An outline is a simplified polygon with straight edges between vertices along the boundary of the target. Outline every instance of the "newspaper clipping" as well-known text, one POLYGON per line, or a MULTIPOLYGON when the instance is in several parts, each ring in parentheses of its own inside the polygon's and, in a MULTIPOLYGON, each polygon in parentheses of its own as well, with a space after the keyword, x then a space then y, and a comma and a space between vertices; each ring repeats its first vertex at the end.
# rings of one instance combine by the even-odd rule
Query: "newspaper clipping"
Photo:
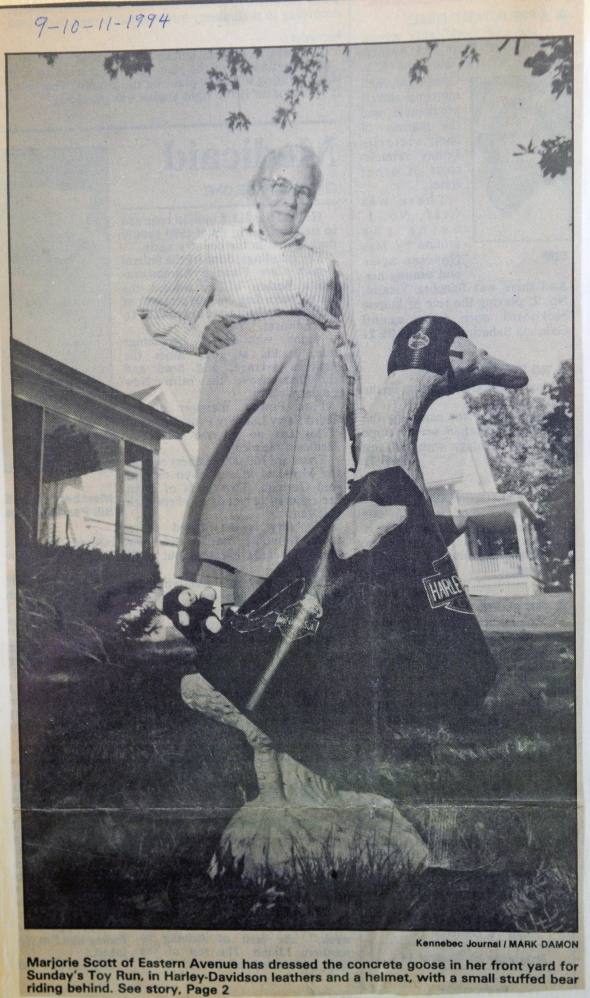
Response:
POLYGON ((2 913, 6 995, 174 997, 583 992, 581 722, 576 686, 576 511, 583 509, 574 387, 579 380, 579 161, 583 35, 580 2, 286 2, 2 7, 0 25, 5 67, 2 258, 2 427, 6 502, 2 662, 6 808, 2 913))

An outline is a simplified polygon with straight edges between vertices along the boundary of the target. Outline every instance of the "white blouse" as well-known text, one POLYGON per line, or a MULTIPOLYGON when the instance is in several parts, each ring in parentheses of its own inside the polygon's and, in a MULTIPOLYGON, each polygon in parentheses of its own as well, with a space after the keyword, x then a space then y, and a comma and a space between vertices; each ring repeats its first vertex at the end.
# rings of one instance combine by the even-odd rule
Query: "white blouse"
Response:
POLYGON ((141 302, 138 311, 148 331, 154 338, 176 350, 195 354, 199 352, 201 332, 195 325, 206 307, 210 307, 210 318, 220 318, 231 321, 268 316, 286 312, 303 312, 328 328, 349 376, 355 380, 356 409, 359 413, 360 381, 357 347, 354 341, 348 300, 340 275, 331 257, 304 244, 304 236, 299 232, 283 245, 274 244, 251 226, 247 229, 232 227, 205 232, 165 279, 141 302))

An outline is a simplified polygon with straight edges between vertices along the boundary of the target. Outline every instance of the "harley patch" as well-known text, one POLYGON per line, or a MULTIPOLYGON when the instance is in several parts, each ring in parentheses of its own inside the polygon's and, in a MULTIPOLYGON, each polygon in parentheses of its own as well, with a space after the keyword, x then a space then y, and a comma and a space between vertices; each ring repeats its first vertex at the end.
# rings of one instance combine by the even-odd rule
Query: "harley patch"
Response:
POLYGON ((443 607, 458 612, 474 614, 450 557, 447 553, 445 556, 432 562, 436 574, 422 579, 431 609, 436 609, 443 607))

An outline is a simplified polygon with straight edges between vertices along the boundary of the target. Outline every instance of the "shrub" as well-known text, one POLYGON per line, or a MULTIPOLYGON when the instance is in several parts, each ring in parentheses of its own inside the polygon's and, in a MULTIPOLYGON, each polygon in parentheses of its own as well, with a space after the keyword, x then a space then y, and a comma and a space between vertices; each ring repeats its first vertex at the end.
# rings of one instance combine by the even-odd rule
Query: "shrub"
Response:
POLYGON ((149 607, 143 608, 132 625, 120 618, 142 605, 148 595, 160 582, 159 570, 154 556, 106 553, 93 549, 28 543, 19 545, 17 553, 18 620, 18 654, 21 667, 33 671, 51 669, 67 660, 111 662, 126 643, 140 630, 147 631, 156 610, 149 607))

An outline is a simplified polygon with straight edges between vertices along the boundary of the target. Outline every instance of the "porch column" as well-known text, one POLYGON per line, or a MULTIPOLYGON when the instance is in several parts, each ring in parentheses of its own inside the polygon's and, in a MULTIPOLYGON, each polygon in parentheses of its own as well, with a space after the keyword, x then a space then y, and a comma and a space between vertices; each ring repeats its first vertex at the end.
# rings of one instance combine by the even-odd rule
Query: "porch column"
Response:
POLYGON ((521 570, 521 575, 529 575, 533 574, 531 568, 530 562, 527 551, 522 518, 522 512, 518 504, 512 512, 515 523, 520 554, 521 570))
POLYGON ((152 512, 151 533, 151 551, 158 561, 160 556, 159 541, 159 449, 152 452, 151 463, 152 512))
POLYGON ((479 554, 477 539, 477 530, 476 526, 472 520, 468 518, 465 536, 468 542, 468 552, 470 559, 478 558, 479 554))
POLYGON ((464 585, 468 587, 471 577, 470 567, 471 563, 466 535, 467 534, 463 533, 457 537, 450 546, 450 551, 454 561, 460 578, 464 585))
POLYGON ((124 535, 125 523, 125 444, 124 439, 119 439, 118 444, 118 452, 116 470, 115 513, 115 553, 119 554, 125 551, 125 539, 124 535))

